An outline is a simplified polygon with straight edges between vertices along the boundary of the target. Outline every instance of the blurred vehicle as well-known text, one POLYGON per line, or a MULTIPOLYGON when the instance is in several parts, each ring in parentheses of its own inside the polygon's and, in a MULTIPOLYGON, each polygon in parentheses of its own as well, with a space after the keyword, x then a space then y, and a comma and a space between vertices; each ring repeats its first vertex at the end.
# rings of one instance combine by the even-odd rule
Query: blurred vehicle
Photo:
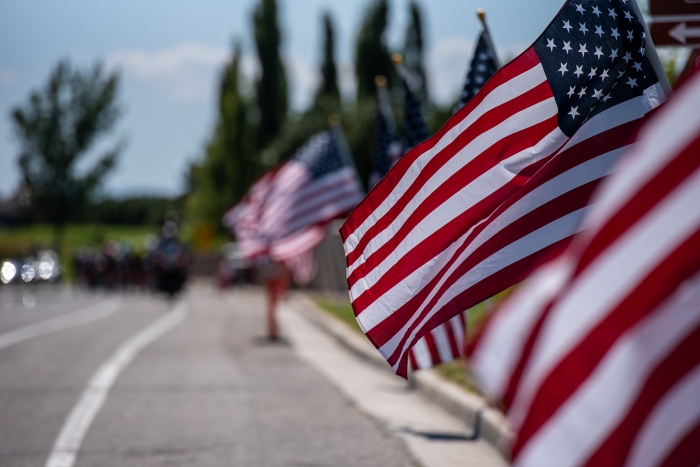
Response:
POLYGON ((218 283, 220 288, 225 288, 235 284, 247 283, 251 282, 251 264, 243 256, 236 242, 229 242, 224 245, 217 272, 218 283))
POLYGON ((52 250, 39 250, 35 256, 8 260, 3 261, 0 267, 0 281, 6 285, 13 282, 34 283, 42 281, 47 281, 52 282, 56 280, 61 276, 63 269, 61 265, 57 254, 52 250))
POLYGON ((163 234, 157 246, 150 256, 150 263, 154 277, 156 289, 167 294, 171 297, 180 292, 183 288, 187 278, 187 271, 190 260, 190 255, 186 248, 177 238, 177 225, 173 222, 168 220, 163 227, 163 234))

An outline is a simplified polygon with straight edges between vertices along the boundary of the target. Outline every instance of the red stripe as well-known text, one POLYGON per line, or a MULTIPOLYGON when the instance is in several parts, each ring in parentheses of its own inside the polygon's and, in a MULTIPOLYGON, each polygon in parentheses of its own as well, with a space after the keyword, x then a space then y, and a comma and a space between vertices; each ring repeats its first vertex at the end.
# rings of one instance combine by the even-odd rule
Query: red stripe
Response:
POLYGON ((430 353, 431 360, 432 366, 440 362, 440 358, 433 336, 429 334, 425 334, 425 341, 430 353))
POLYGON ((687 374, 700 363, 700 326, 698 326, 654 368, 642 386, 641 390, 625 416, 621 421, 584 465, 591 467, 610 465, 624 465, 630 450, 644 423, 662 398, 687 374))
MULTIPOLYGON (((392 223, 418 194, 431 177, 460 151, 477 137, 495 127, 514 114, 552 97, 552 93, 546 81, 538 86, 514 99, 495 108, 485 114, 439 153, 434 156, 421 170, 421 174, 382 217, 366 231, 355 248, 348 256, 348 266, 363 254, 367 244, 392 223)), ((442 186, 445 190, 439 190, 430 194, 429 198, 433 198, 431 209, 442 202, 503 160, 523 150, 533 146, 553 130, 557 125, 557 115, 532 127, 533 135, 528 134, 529 128, 525 128, 517 133, 503 138, 484 151, 450 177, 442 186)), ((423 207, 424 215, 429 212, 423 207)), ((415 219, 418 214, 410 216, 415 219)))
POLYGON ((445 330, 447 335, 450 348, 453 359, 461 356, 462 355, 459 348, 456 336, 455 337, 454 331, 452 325, 449 321, 442 325, 445 330))
POLYGON ((350 234, 358 228, 388 196, 396 184, 405 174, 417 158, 425 152, 431 149, 451 130, 479 105, 494 89, 540 64, 539 59, 531 46, 520 56, 496 72, 477 95, 464 107, 449 119, 447 123, 432 137, 415 147, 402 157, 392 169, 370 192, 364 202, 356 207, 340 230, 341 236, 344 242, 350 234))
POLYGON ((600 361, 624 332, 630 329, 651 313, 679 284, 694 274, 700 267, 700 231, 697 231, 682 243, 641 280, 615 308, 574 348, 565 356, 560 359, 558 364, 542 382, 529 408, 528 414, 514 441, 512 453, 515 457, 529 440, 590 375, 600 361))

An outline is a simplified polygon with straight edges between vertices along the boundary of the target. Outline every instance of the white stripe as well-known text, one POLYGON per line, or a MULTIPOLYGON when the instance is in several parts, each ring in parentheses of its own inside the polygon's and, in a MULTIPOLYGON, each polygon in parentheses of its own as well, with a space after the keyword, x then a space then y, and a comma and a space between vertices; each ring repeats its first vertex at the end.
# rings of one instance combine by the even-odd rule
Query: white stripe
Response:
POLYGON ((72 410, 62 428, 55 442, 51 452, 44 467, 72 467, 74 463, 84 437, 94 418, 103 405, 112 386, 123 369, 125 369, 140 351, 184 321, 187 315, 186 305, 182 302, 176 308, 121 344, 108 360, 103 363, 92 377, 77 403, 72 410))
MULTIPOLYGON (((501 140, 517 132, 539 123, 557 114, 557 109, 554 98, 550 98, 513 115, 495 127, 479 135, 444 164, 425 184, 390 224, 370 241, 364 249, 362 254, 348 269, 350 273, 382 246, 393 238, 395 232, 399 230, 418 207, 435 191, 439 191, 446 181, 473 159, 501 140)), ((517 174, 505 169, 502 164, 497 164, 461 189, 428 215, 394 251, 396 255, 401 255, 454 218, 491 194, 498 188, 510 182, 517 174)), ((542 144, 546 137, 536 145, 513 156, 516 160, 522 159, 521 153, 531 153, 533 162, 549 155, 556 149, 542 144), (545 149, 544 154, 540 153, 537 148, 545 149)))
MULTIPOLYGON (((590 205, 560 218, 511 243, 493 254, 471 269, 456 281, 442 294, 437 302, 413 330, 403 346, 401 353, 405 352, 405 348, 433 315, 446 304, 463 291, 513 263, 576 233, 580 230, 581 218, 591 209, 590 205)), ((394 352, 399 342, 396 338, 406 333, 409 327, 418 317, 427 304, 429 297, 392 340, 380 349, 390 355, 394 352)), ((460 264, 465 260, 461 255, 456 264, 460 264)), ((441 281, 442 284, 450 276, 446 274, 441 281)))
POLYGON ((431 331, 433 339, 435 345, 440 358, 440 362, 447 362, 453 360, 454 358, 447 333, 445 328, 442 324, 431 331))
MULTIPOLYGON (((652 372, 700 323, 700 285, 696 277, 694 288, 691 293, 683 293, 673 297, 652 314, 622 336, 606 354, 594 371, 558 409, 526 444, 516 460, 515 466, 554 467, 572 467, 583 464, 602 444, 628 413, 652 372)), ((675 420, 665 426, 666 431, 677 425, 675 420)), ((658 446, 658 439, 652 439, 649 444, 658 446)), ((655 462, 647 465, 659 465, 655 462)))
POLYGON ((497 399, 503 397, 510 379, 521 356, 526 342, 536 322, 537 317, 546 305, 561 288, 568 278, 571 262, 559 258, 556 262, 546 264, 509 298, 494 317, 493 322, 486 330, 471 359, 473 371, 485 392, 497 399))
POLYGON ((651 467, 659 465, 684 436, 700 422, 700 405, 699 401, 700 387, 700 366, 696 366, 694 370, 686 376, 669 392, 655 409, 644 425, 641 432, 636 439, 626 465, 630 467, 651 467))
POLYGON ((41 336, 89 323, 108 317, 119 309, 120 299, 108 299, 74 312, 69 313, 28 325, 18 329, 0 335, 0 349, 6 348, 13 345, 41 336))
POLYGON ((465 344, 465 323, 461 318, 467 313, 465 312, 461 314, 456 316, 450 320, 448 322, 452 329, 460 356, 463 356, 465 344))
POLYGON ((531 69, 502 84, 486 96, 482 102, 459 123, 449 131, 437 142, 433 148, 420 155, 412 164, 404 176, 397 184, 389 195, 359 227, 349 235, 345 243, 346 252, 353 251, 359 240, 377 220, 385 215, 388 211, 400 198, 405 191, 413 184, 420 174, 422 168, 437 154, 450 144, 461 134, 487 112, 529 91, 546 80, 546 76, 540 63, 531 69))
POLYGON ((430 368, 432 365, 432 358, 425 338, 421 338, 413 347, 412 350, 416 363, 419 369, 430 368))
MULTIPOLYGON (((662 260, 693 232, 700 228, 700 169, 681 184, 612 245, 591 263, 553 310, 543 328, 529 360, 529 365, 523 377, 522 389, 516 397, 517 405, 525 410, 540 383, 563 356, 579 344, 610 310, 634 288, 662 260)), ((512 418, 517 425, 525 413, 513 411, 512 418)))

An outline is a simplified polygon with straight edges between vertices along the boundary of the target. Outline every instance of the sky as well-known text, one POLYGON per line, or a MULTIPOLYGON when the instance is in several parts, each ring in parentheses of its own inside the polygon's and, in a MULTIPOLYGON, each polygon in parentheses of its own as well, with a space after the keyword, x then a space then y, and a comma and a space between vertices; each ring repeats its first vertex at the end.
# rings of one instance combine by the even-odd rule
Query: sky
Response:
MULTIPOLYGON (((109 175, 102 190, 108 195, 117 197, 146 194, 170 196, 182 193, 186 166, 199 157, 215 122, 216 87, 223 64, 230 58, 233 41, 241 41, 244 54, 244 73, 249 83, 257 73, 251 19, 256 0, 161 0, 112 2, 105 0, 9 0, 0 2, 0 199, 12 195, 21 179, 16 160, 19 148, 9 116, 13 108, 26 102, 31 91, 42 87, 59 60, 66 58, 82 69, 100 61, 110 70, 120 71, 119 103, 124 113, 115 127, 82 162, 87 165, 105 148, 122 139, 128 143, 115 170, 109 175)), ((484 6, 494 42, 502 61, 513 58, 532 44, 562 6, 564 0, 419 0, 424 13, 429 91, 434 100, 443 104, 452 102, 459 94, 480 25, 475 15, 476 8, 484 6)), ((355 88, 352 67, 354 41, 369 0, 279 0, 283 39, 282 52, 289 81, 292 111, 302 111, 309 103, 319 80, 318 68, 321 57, 321 12, 330 11, 336 27, 336 52, 343 96, 351 100, 355 88)), ((408 0, 391 0, 387 43, 393 51, 402 48, 407 21, 408 0)))

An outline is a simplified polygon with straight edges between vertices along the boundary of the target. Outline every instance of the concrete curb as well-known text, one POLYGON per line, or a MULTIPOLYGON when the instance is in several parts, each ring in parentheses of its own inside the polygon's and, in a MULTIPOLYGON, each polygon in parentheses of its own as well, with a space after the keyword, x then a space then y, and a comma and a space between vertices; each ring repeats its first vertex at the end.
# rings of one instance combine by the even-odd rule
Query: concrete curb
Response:
MULTIPOLYGON (((477 395, 469 393, 454 383, 445 379, 433 370, 421 370, 410 375, 410 382, 420 394, 449 413, 464 421, 467 426, 472 427, 475 436, 483 439, 498 451, 504 459, 509 460, 508 447, 512 438, 512 433, 505 417, 501 412, 488 406, 487 402, 477 395)), ((310 297, 303 294, 296 294, 291 301, 292 306, 320 328, 349 350, 360 358, 386 371, 393 372, 390 366, 369 341, 353 330, 345 323, 321 310, 310 297)))

